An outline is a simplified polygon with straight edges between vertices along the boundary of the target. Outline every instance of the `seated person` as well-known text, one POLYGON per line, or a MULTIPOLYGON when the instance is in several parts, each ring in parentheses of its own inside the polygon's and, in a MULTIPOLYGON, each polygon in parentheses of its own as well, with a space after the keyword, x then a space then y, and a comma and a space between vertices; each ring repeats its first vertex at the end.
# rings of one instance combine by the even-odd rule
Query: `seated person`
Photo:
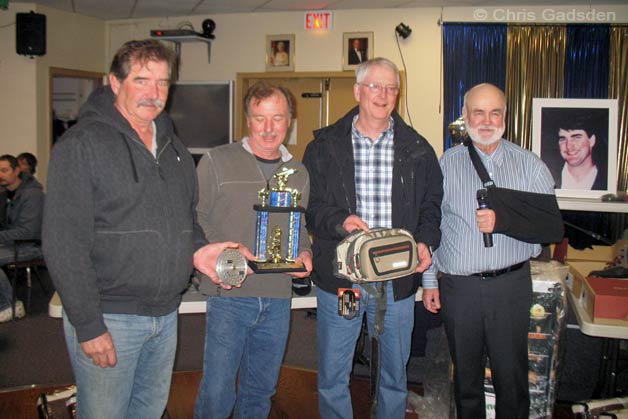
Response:
POLYGON ((27 173, 33 176, 35 175, 37 164, 38 163, 37 159, 32 153, 25 152, 18 155, 17 158, 20 169, 22 173, 27 173))
MULTIPOLYGON (((21 172, 16 157, 9 155, 1 155, 0 160, 0 186, 4 189, 3 194, 6 198, 6 218, 0 228, 0 267, 14 261, 14 240, 21 240, 40 239, 44 199, 44 192, 41 184, 29 174, 21 172)), ((0 322, 5 322, 12 319, 13 315, 12 308, 12 300, 13 290, 5 272, 0 269, 0 322)), ((20 246, 18 254, 20 260, 27 260, 42 256, 39 247, 33 244, 25 244, 20 246)), ((25 315, 24 307, 21 301, 16 301, 15 316, 19 319, 25 315)))

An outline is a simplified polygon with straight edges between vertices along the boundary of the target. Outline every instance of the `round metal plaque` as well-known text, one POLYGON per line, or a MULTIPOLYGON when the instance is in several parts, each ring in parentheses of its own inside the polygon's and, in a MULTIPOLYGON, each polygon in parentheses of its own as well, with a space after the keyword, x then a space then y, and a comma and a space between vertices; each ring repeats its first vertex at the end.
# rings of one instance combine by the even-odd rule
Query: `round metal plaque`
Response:
POLYGON ((235 286, 240 285, 246 277, 248 267, 246 259, 242 253, 234 249, 226 249, 218 256, 216 264, 216 273, 223 283, 228 285, 235 286))

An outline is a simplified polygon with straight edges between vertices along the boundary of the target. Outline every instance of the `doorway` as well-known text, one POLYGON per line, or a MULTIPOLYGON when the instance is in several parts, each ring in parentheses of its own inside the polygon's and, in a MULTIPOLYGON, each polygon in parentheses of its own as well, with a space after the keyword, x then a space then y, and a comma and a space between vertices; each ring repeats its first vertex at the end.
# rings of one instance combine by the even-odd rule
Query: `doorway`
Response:
MULTIPOLYGON (((296 115, 293 119, 291 130, 285 143, 286 147, 297 160, 301 161, 307 145, 313 138, 313 131, 332 124, 342 117, 357 104, 354 96, 353 87, 355 80, 355 72, 306 72, 238 73, 236 85, 236 140, 240 140, 248 131, 242 103, 244 97, 249 87, 260 80, 285 87, 290 90, 296 100, 296 115)), ((400 111, 402 100, 398 99, 396 111, 400 111)), ((399 98, 406 94, 402 83, 399 98)))
POLYGON ((103 85, 105 74, 101 73, 51 67, 49 72, 50 110, 50 119, 51 123, 50 134, 50 146, 52 146, 64 132, 75 123, 80 109, 87 99, 93 90, 103 85))

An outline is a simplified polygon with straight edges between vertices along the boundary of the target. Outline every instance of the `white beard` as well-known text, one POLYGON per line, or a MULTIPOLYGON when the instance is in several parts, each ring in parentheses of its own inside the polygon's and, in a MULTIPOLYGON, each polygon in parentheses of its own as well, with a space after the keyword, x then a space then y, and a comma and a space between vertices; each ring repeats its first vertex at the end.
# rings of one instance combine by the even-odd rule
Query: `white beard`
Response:
POLYGON ((489 126, 483 126, 481 125, 475 128, 467 127, 467 131, 469 136, 473 142, 483 145, 490 145, 495 143, 501 139, 503 134, 505 130, 505 127, 497 128, 489 126), (482 138, 479 133, 480 129, 493 129, 493 135, 487 139, 482 138))

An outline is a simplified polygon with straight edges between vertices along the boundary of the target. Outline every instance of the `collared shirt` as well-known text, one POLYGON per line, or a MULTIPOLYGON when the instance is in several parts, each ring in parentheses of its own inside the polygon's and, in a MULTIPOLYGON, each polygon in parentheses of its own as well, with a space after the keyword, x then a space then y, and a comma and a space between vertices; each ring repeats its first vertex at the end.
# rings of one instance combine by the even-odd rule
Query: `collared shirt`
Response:
POLYGON ((583 179, 579 180, 575 178, 570 174, 568 169, 568 165, 565 163, 561 173, 561 189, 570 189, 591 190, 597 176, 598 172, 597 166, 594 166, 589 172, 583 179))
MULTIPOLYGON (((433 255, 433 265, 423 274, 423 288, 439 288, 435 274, 439 271, 455 275, 468 275, 480 272, 502 269, 526 260, 539 254, 541 250, 541 245, 523 242, 502 234, 493 233, 493 247, 486 248, 483 243, 483 238, 475 220, 475 212, 478 206, 476 195, 478 189, 482 189, 483 185, 471 161, 467 149, 463 144, 447 150, 441 158, 440 163, 444 177, 444 196, 441 208, 442 212, 441 230, 442 234, 440 246, 433 255)), ((534 154, 506 140, 502 139, 494 152, 488 156, 476 147, 479 156, 496 186, 517 190, 537 193, 554 194, 554 182, 551 174, 545 164, 534 154)))
POLYGON ((360 115, 356 115, 353 120, 352 127, 352 139, 355 168, 356 213, 370 228, 379 227, 392 228, 392 188, 394 153, 394 123, 391 116, 388 128, 374 141, 361 133, 355 126, 360 115))
MULTIPOLYGON (((283 144, 280 144, 279 149, 279 150, 281 154, 281 160, 282 162, 286 162, 292 159, 293 157, 291 153, 288 150, 283 144)), ((250 137, 246 136, 241 140, 242 147, 251 154, 254 155, 249 143, 249 138, 250 137)))

